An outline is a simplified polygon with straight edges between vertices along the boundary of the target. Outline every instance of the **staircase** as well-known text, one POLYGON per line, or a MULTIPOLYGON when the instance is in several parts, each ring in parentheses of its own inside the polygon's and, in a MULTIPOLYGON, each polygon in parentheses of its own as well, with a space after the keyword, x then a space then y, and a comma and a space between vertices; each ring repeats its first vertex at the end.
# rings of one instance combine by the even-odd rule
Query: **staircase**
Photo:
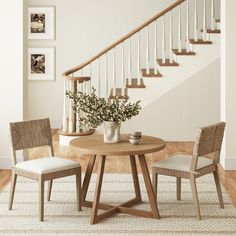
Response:
MULTIPOLYGON (((82 91, 90 94, 92 86, 96 88, 97 95, 112 101, 115 97, 122 99, 129 97, 134 101, 140 98, 142 107, 146 106, 172 89, 185 80, 190 76, 187 71, 196 72, 208 64, 219 58, 219 36, 220 30, 219 5, 219 0, 179 0, 115 42, 111 45, 80 65, 64 72, 62 76, 64 83, 64 94, 66 90, 70 90, 74 92, 82 91)), ((59 131, 61 144, 67 144, 73 137, 93 134, 94 130, 87 127, 80 130, 78 121, 81 114, 74 113, 72 109, 73 101, 67 99, 64 95, 63 114, 63 123, 62 130, 59 131)))

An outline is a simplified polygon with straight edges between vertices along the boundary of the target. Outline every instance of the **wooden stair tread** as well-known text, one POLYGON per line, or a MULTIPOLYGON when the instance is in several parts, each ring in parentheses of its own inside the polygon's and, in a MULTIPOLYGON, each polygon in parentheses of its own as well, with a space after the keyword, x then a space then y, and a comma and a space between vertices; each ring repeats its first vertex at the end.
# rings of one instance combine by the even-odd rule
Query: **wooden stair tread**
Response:
POLYGON ((152 67, 149 71, 151 73, 147 74, 147 70, 145 69, 141 69, 142 75, 144 77, 149 77, 147 78, 156 77, 162 77, 162 74, 158 71, 157 75, 156 73, 155 75, 155 71, 152 67))
POLYGON ((127 88, 121 89, 123 88, 117 88, 115 89, 115 93, 112 91, 114 90, 112 87, 109 97, 109 99, 127 99, 128 97, 128 92, 127 88), (123 92, 124 90, 124 94, 123 92))
POLYGON ((217 29, 213 30, 209 29, 208 28, 207 33, 221 33, 221 30, 217 29))
POLYGON ((140 79, 140 84, 138 83, 138 79, 136 78, 131 78, 131 84, 129 84, 129 79, 126 79, 126 88, 145 88, 146 86, 145 87, 144 83, 143 79, 140 79))
POLYGON ((196 55, 196 53, 192 51, 187 52, 186 49, 182 49, 180 53, 178 50, 179 49, 174 49, 172 50, 175 55, 181 55, 192 56, 196 55))
POLYGON ((128 85, 125 87, 131 89, 134 88, 146 88, 146 86, 144 85, 128 85))
POLYGON ((161 66, 171 66, 169 67, 175 66, 179 66, 179 64, 178 63, 174 61, 173 61, 171 64, 169 59, 165 59, 165 63, 162 62, 162 59, 157 59, 158 64, 161 66))
POLYGON ((205 41, 201 39, 199 39, 196 41, 193 39, 191 39, 189 40, 191 44, 208 44, 208 45, 212 44, 212 41, 205 41))
MULTIPOLYGON (((217 29, 213 30, 209 29, 207 29, 207 33, 221 33, 221 30, 217 29)), ((203 32, 203 29, 200 31, 203 32)))

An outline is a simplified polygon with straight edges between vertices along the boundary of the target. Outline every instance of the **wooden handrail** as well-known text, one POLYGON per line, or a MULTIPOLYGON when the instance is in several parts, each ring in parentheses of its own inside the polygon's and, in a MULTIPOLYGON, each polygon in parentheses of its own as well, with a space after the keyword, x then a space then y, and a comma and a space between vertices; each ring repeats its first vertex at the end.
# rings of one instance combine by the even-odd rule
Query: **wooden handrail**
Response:
POLYGON ((145 22, 127 34, 125 35, 97 54, 78 66, 68 70, 63 73, 63 79, 70 78, 69 75, 75 72, 80 70, 94 61, 109 51, 135 34, 147 26, 154 21, 163 16, 170 11, 178 6, 184 2, 186 1, 184 0, 179 0, 177 1, 162 11, 145 22))

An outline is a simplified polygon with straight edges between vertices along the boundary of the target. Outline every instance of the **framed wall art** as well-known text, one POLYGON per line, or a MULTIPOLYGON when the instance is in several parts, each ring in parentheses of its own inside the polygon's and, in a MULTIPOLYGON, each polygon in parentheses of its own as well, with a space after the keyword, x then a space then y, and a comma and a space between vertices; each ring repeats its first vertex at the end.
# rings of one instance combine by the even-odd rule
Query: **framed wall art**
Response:
POLYGON ((55 7, 51 6, 49 7, 29 7, 28 10, 28 39, 55 39, 55 7))
POLYGON ((56 48, 53 47, 49 48, 29 48, 28 51, 28 80, 35 81, 50 81, 55 80, 55 49, 56 48))

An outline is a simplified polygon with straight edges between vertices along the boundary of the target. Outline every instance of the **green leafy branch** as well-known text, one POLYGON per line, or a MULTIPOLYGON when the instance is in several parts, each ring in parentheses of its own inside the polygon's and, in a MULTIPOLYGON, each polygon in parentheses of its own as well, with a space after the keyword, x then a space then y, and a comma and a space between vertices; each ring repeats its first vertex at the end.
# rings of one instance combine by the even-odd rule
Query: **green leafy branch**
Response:
POLYGON ((80 92, 76 93, 70 91, 66 91, 66 96, 73 100, 73 104, 72 108, 74 112, 80 113, 81 111, 86 114, 80 117, 79 122, 81 127, 89 126, 95 128, 102 124, 105 121, 120 123, 130 119, 134 116, 138 115, 140 110, 141 110, 140 101, 134 103, 130 103, 127 99, 119 99, 117 98, 113 99, 111 104, 108 103, 105 98, 98 97, 95 93, 96 91, 93 87, 90 94, 80 92))

